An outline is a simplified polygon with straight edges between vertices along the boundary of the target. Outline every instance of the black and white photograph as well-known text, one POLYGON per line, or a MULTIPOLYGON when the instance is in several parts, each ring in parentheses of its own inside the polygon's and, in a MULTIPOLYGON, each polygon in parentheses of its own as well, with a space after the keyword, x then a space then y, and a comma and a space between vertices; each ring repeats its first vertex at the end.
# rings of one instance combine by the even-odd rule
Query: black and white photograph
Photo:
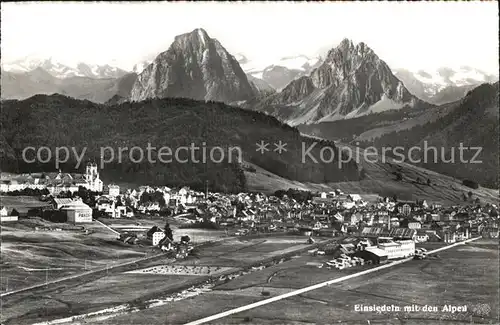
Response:
POLYGON ((27 1, 1 3, 0 209, 0 325, 157 325, 252 324, 433 325, 500 324, 499 223, 499 1, 236 1, 232 2, 198 1, 118 2, 27 1))

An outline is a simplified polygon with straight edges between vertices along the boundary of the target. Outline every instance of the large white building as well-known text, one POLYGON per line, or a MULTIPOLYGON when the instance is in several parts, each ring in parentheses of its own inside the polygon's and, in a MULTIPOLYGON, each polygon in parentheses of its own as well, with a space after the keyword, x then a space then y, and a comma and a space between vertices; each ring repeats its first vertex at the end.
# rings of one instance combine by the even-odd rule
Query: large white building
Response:
POLYGON ((80 186, 95 192, 103 192, 103 183, 99 176, 97 165, 96 163, 86 165, 86 174, 77 174, 63 173, 60 171, 56 173, 35 173, 19 175, 13 178, 5 179, 0 180, 0 192, 6 192, 21 191, 27 189, 40 190, 47 189, 50 194, 57 195, 62 192, 77 192, 80 186))
POLYGON ((401 240, 393 241, 388 238, 379 238, 379 243, 375 246, 370 246, 365 249, 369 251, 373 248, 377 248, 385 252, 389 259, 406 258, 405 257, 413 256, 415 251, 415 240, 401 240))

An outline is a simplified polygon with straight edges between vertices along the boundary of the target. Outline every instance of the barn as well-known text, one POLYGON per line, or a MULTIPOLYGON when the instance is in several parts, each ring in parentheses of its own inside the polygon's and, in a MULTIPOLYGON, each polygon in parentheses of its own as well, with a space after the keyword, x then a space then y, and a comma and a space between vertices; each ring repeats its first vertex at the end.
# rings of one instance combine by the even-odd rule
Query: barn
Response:
POLYGON ((388 256, 386 252, 378 248, 374 247, 369 247, 369 249, 357 251, 357 252, 353 254, 354 257, 358 257, 362 258, 366 261, 372 261, 373 264, 379 264, 386 263, 388 260, 388 256))

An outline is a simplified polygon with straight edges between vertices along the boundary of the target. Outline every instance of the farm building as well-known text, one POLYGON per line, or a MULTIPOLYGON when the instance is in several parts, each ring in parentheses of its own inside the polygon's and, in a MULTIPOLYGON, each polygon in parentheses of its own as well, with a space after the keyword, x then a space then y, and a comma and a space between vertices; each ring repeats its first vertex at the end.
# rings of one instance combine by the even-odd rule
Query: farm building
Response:
POLYGON ((419 230, 421 229, 417 230, 416 241, 417 242, 427 242, 429 239, 429 234, 424 230, 419 230))
POLYGON ((337 235, 338 231, 334 228, 323 228, 316 231, 316 232, 318 236, 330 237, 334 237, 337 235))
POLYGON ((11 222, 18 221, 18 216, 0 216, 0 222, 2 223, 7 222, 11 222))
POLYGON ((159 244, 165 237, 165 233, 162 231, 158 231, 154 233, 153 232, 152 239, 152 245, 155 246, 159 245, 159 244))
POLYGON ((71 204, 74 200, 70 198, 55 198, 51 201, 54 210, 58 210, 65 205, 71 204))
POLYGON ((153 246, 157 246, 165 237, 165 233, 161 228, 157 226, 153 226, 146 234, 147 239, 151 240, 153 246))
POLYGON ((89 206, 84 203, 80 201, 73 201, 69 203, 64 205, 59 209, 66 214, 67 218, 67 222, 74 223, 87 223, 92 222, 92 210, 89 206))
POLYGON ((392 228, 389 232, 388 237, 391 237, 395 239, 404 240, 415 240, 416 236, 416 229, 400 228, 392 228))
POLYGON ((443 234, 443 241, 446 243, 455 243, 457 240, 457 233, 453 231, 444 231, 443 234))
POLYGON ((415 240, 416 236, 416 229, 402 228, 395 228, 389 229, 382 227, 365 227, 361 230, 360 235, 362 237, 369 238, 390 237, 395 239, 406 240, 415 240))
POLYGON ((12 209, 9 214, 9 210, 4 206, 0 206, 0 222, 7 222, 18 221, 19 214, 16 209, 12 209))
POLYGON ((356 249, 355 245, 352 243, 345 243, 347 244, 342 244, 338 245, 332 255, 335 257, 337 257, 341 255, 341 254, 350 255, 355 253, 356 249))
POLYGON ((360 235, 361 237, 372 238, 376 238, 380 236, 388 235, 388 230, 383 227, 365 227, 361 230, 360 235))
POLYGON ((354 257, 358 257, 362 258, 366 261, 372 261, 373 264, 379 264, 384 263, 388 261, 388 256, 386 252, 382 250, 372 246, 370 250, 360 250, 353 254, 354 257))
POLYGON ((313 229, 308 227, 299 227, 299 233, 302 235, 307 236, 311 236, 312 234, 313 229))

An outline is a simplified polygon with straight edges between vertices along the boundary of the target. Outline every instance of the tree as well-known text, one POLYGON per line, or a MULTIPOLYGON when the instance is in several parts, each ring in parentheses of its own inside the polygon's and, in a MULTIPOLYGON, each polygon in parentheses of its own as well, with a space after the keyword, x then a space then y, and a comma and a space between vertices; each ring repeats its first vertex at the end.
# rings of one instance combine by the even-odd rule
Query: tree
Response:
POLYGON ((431 186, 431 181, 429 177, 427 180, 427 185, 430 186, 431 186))
POLYGON ((464 192, 462 195, 462 197, 464 202, 468 201, 467 200, 467 196, 464 192))
POLYGON ((393 201, 396 202, 398 201, 397 195, 395 193, 393 196, 393 201))
POLYGON ((469 198, 472 198, 473 194, 470 190, 468 193, 467 193, 469 198))
POLYGON ((421 183, 421 179, 422 178, 418 177, 417 176, 416 183, 420 184, 421 183))
POLYGON ((468 187, 475 189, 479 188, 479 184, 477 182, 469 180, 463 180, 462 184, 468 187))
POLYGON ((168 222, 167 221, 165 227, 164 232, 166 237, 172 241, 173 241, 173 232, 170 227, 168 222))

